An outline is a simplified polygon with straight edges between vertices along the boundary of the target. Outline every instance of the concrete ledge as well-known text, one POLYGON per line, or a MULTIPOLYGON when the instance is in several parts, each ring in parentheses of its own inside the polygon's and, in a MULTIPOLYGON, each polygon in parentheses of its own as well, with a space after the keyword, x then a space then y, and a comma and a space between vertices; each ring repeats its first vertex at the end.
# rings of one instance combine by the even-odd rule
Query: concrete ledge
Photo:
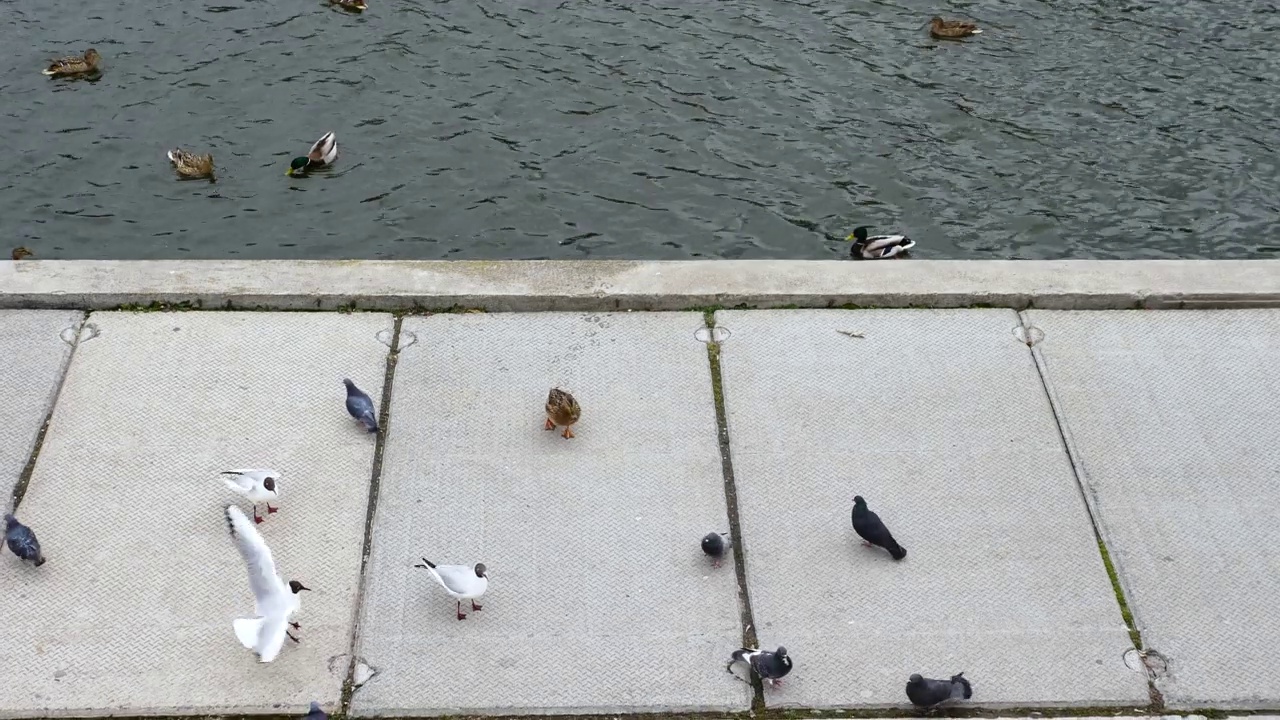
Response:
POLYGON ((157 303, 215 309, 329 310, 351 308, 375 310, 444 309, 457 306, 495 311, 534 311, 673 310, 712 306, 733 307, 991 307, 1061 309, 1280 307, 1280 260, 1000 261, 897 261, 873 262, 764 260, 649 262, 639 261, 352 261, 0 261, 0 308, 100 309, 157 303))

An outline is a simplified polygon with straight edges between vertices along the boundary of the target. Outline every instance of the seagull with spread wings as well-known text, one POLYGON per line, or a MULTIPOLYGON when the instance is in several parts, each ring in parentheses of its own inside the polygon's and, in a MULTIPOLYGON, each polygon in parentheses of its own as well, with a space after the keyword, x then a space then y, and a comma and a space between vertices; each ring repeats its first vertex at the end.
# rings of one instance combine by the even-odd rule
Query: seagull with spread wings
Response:
POLYGON ((233 629, 240 642, 259 656, 259 661, 265 663, 274 660, 282 648, 286 635, 297 642, 297 638, 289 634, 287 628, 300 629, 300 625, 289 620, 300 607, 300 591, 311 590, 296 580, 290 580, 286 586, 277 573, 272 554, 255 526, 237 506, 227 504, 225 511, 228 527, 238 550, 247 565, 250 586, 255 598, 255 618, 238 618, 233 621, 233 629))

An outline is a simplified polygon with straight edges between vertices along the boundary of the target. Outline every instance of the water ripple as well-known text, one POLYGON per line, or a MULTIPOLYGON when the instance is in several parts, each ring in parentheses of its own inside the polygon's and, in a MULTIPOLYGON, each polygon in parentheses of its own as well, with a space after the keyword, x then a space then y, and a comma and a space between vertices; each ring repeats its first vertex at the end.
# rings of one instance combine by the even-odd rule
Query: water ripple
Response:
POLYGON ((11 60, 0 72, 0 132, 10 171, 0 198, 0 232, 44 258, 238 257, 243 258, 830 258, 848 252, 839 240, 856 224, 907 232, 918 240, 918 258, 1279 257, 1280 216, 1280 11, 1266 3, 1114 0, 1054 4, 975 0, 938 6, 915 0, 719 0, 714 3, 602 0, 371 0, 368 12, 354 16, 319 0, 116 3, 83 15, 83 2, 52 0, 13 7, 0 35, 11 60), (301 179, 283 176, 288 162, 328 129, 337 132, 342 155, 333 169, 301 179), (99 47, 105 71, 92 81, 49 80, 37 72, 50 58, 99 47), (217 182, 178 182, 163 154, 178 144, 215 154, 217 182), (987 32, 969 42, 933 42, 924 31, 925 20, 936 13, 974 18, 987 32))

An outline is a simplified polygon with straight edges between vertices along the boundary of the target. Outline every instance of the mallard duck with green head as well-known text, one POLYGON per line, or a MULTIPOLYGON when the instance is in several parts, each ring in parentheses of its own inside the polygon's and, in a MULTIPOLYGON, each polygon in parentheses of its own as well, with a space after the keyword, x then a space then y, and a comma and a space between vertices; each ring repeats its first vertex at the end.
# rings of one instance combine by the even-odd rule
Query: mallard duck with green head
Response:
POLYGON ((54 60, 47 68, 42 71, 45 75, 56 77, 63 77, 80 75, 92 73, 98 70, 97 65, 100 60, 100 55, 94 48, 90 48, 81 56, 70 56, 54 60))
POLYGON ((982 33, 975 23, 961 20, 946 20, 935 15, 930 21, 929 30, 931 36, 938 39, 958 39, 982 33))
POLYGON ((357 13, 364 11, 367 7, 365 0, 329 0, 329 4, 335 4, 347 11, 357 13))
POLYGON ((334 132, 328 132, 313 144, 307 156, 294 158, 286 172, 288 176, 304 175, 311 170, 329 166, 335 161, 338 154, 338 148, 334 132))
POLYGON ((199 155, 181 148, 176 148, 167 152, 168 158, 174 166, 176 171, 184 178, 196 179, 205 178, 213 178, 214 168, 212 154, 199 155))
POLYGON ((898 256, 905 256, 908 251, 915 246, 915 242, 903 234, 868 236, 868 228, 864 226, 856 227, 846 240, 854 242, 850 252, 854 259, 864 259, 868 260, 892 258, 898 256))
POLYGON ((579 420, 581 411, 579 404, 571 394, 558 388, 552 388, 549 393, 545 407, 547 417, 544 427, 546 431, 554 431, 558 425, 565 427, 561 437, 567 439, 575 437, 570 427, 579 420))

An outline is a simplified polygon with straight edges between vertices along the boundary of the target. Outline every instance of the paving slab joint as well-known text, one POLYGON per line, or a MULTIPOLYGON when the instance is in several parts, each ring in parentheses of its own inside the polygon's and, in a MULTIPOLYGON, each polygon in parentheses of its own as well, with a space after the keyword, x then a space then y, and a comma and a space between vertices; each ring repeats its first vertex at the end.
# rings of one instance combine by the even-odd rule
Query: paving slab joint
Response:
MULTIPOLYGON (((19 506, 23 499, 32 477, 48 430, 58 403, 64 384, 77 348, 82 338, 89 316, 85 312, 78 323, 74 323, 60 331, 59 337, 71 347, 61 366, 52 400, 31 448, 27 461, 12 490, 9 506, 11 512, 16 514, 19 506)), ((93 333, 90 337, 97 337, 97 328, 93 325, 93 333)))
POLYGON ((102 309, 108 311, 137 312, 167 312, 213 310, 222 309, 233 310, 229 301, 225 307, 217 307, 205 308, 200 300, 190 301, 184 300, 174 302, 154 301, 147 303, 126 303, 102 309))
POLYGON ((379 407, 378 428, 366 509, 366 516, 359 578, 354 609, 354 617, 348 652, 349 662, 342 688, 340 710, 334 716, 342 720, 349 716, 353 695, 368 678, 358 679, 362 666, 368 667, 356 653, 359 636, 363 602, 367 584, 368 564, 371 551, 384 454, 391 423, 391 401, 396 367, 398 359, 403 318, 396 316, 389 338, 381 331, 376 339, 389 347, 386 362, 383 387, 379 407))
MULTIPOLYGON (((1060 402, 1049 377, 1047 362, 1040 345, 1046 337, 1044 331, 1031 323, 1025 312, 1018 312, 1020 328, 1015 328, 1015 336, 1029 349, 1054 417, 1054 421, 1070 463, 1071 470, 1091 524, 1102 560, 1123 620, 1128 630, 1131 642, 1140 655, 1145 655, 1146 651, 1138 625, 1131 610, 1121 578, 1111 557, 1104 535, 1099 513, 1094 505, 1092 496, 1086 485, 1086 478, 1082 462, 1072 437, 1060 402)), ((1156 674, 1147 669, 1148 688, 1152 711, 1158 712, 1163 710, 1165 706, 1162 694, 1156 684, 1156 674)))
MULTIPOLYGON (((698 337, 706 343, 715 409, 719 448, 721 455, 724 490, 729 521, 739 598, 743 647, 755 648, 759 645, 745 570, 745 543, 741 527, 735 479, 731 454, 720 362, 721 336, 717 331, 714 308, 702 308, 706 337, 698 337)), ((763 682, 748 670, 753 690, 752 712, 757 713, 765 710, 763 682)))

